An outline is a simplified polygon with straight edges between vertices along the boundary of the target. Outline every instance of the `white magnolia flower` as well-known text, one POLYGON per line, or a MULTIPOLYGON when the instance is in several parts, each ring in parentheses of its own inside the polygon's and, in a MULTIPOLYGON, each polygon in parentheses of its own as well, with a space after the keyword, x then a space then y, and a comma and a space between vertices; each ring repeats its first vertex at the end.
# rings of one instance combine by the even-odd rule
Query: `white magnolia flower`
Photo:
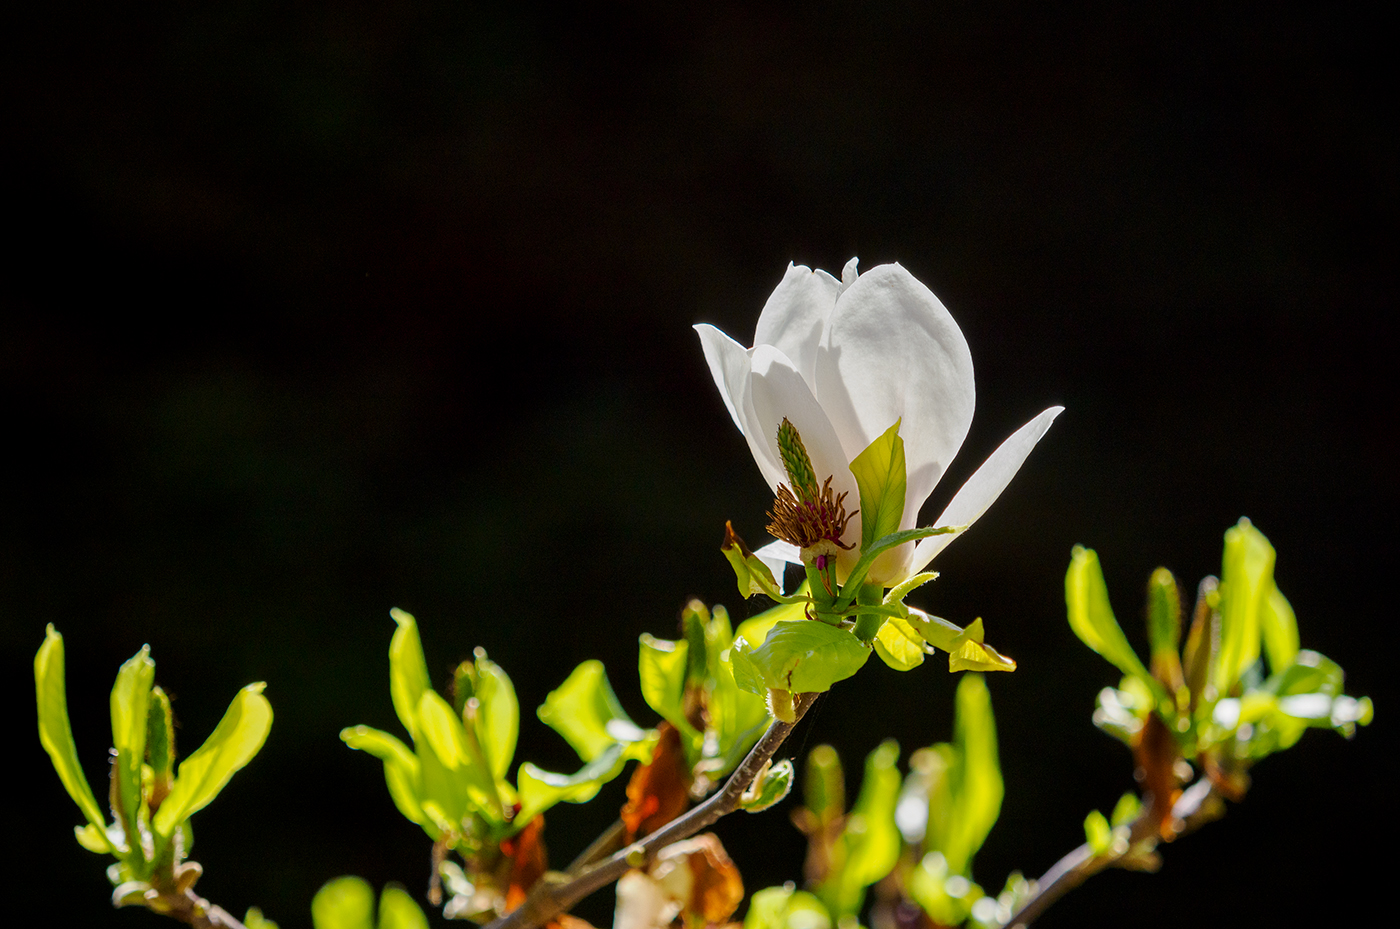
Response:
MULTIPOLYGON (((786 417, 799 432, 819 483, 831 476, 834 494, 848 493, 848 509, 858 507, 859 492, 849 464, 898 420, 906 457, 907 489, 900 529, 915 528, 920 510, 959 449, 970 427, 975 403, 973 368, 967 344, 949 312, 932 292, 898 264, 881 265, 858 277, 854 257, 846 266, 840 281, 823 271, 791 265, 760 314, 752 348, 746 348, 711 325, 696 325, 709 367, 731 416, 746 438, 760 470, 774 492, 789 480, 777 444, 778 427, 786 417)), ((1002 492, 1063 407, 1044 410, 1005 441, 954 496, 934 525, 966 527, 979 518, 1002 492)), ((962 531, 902 545, 880 557, 868 578, 890 587, 921 570, 962 531)), ((860 514, 847 522, 841 541, 852 548, 838 555, 837 576, 843 580, 859 556, 860 514)), ((797 547, 779 540, 757 552, 766 560, 799 563, 797 547)))

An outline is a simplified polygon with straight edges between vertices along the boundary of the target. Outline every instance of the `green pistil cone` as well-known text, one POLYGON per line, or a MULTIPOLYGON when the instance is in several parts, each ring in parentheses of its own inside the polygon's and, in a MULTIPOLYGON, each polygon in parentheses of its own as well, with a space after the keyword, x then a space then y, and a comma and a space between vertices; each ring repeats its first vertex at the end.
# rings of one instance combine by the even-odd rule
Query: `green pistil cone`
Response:
POLYGON ((780 453, 793 490, 805 502, 816 498, 819 492, 810 457, 807 452, 798 432, 788 419, 784 418, 778 430, 777 435, 780 453))

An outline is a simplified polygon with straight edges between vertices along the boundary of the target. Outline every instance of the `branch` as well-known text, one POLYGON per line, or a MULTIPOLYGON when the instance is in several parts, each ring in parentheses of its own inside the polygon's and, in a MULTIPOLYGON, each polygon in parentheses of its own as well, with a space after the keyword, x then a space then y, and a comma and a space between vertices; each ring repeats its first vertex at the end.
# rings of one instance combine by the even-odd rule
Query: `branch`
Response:
MULTIPOLYGON (((818 694, 799 694, 794 702, 794 719, 793 723, 773 722, 719 792, 649 836, 612 854, 596 865, 576 875, 564 874, 551 879, 549 875, 537 882, 522 905, 487 925, 484 929, 533 929, 548 922, 594 892, 619 879, 630 869, 640 867, 659 849, 697 833, 738 808, 741 796, 764 766, 774 755, 800 719, 815 701, 818 694)), ((606 834, 580 857, 586 861, 590 853, 610 837, 606 834)))
MULTIPOLYGON (((1112 851, 1096 856, 1087 843, 1076 848, 1057 861, 1035 884, 1035 893, 1005 924, 1008 929, 1024 929, 1067 893, 1107 867, 1118 864, 1139 844, 1149 842, 1155 845, 1159 835, 1161 820, 1154 803, 1148 803, 1131 826, 1128 840, 1120 851, 1112 851)), ((1181 794, 1171 809, 1170 816, 1180 824, 1173 838, 1194 830, 1218 815, 1218 808, 1207 801, 1218 796, 1208 778, 1202 778, 1181 794)))
POLYGON ((196 929, 246 929, 243 923, 222 908, 197 895, 190 887, 182 891, 157 892, 145 901, 147 908, 185 923, 196 929))

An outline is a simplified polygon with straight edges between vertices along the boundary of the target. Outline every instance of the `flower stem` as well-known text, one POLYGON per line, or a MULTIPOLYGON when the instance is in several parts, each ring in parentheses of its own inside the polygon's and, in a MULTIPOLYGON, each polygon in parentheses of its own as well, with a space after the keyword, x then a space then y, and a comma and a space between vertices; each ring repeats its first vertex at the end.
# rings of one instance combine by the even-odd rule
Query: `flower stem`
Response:
POLYGON ((651 835, 618 851, 576 875, 561 874, 538 880, 521 906, 488 924, 484 929, 533 929, 546 923, 594 892, 617 880, 630 869, 639 866, 662 848, 696 833, 739 808, 740 798, 764 766, 774 755, 800 719, 816 700, 817 694, 798 694, 794 702, 794 723, 774 721, 720 790, 705 801, 651 835))

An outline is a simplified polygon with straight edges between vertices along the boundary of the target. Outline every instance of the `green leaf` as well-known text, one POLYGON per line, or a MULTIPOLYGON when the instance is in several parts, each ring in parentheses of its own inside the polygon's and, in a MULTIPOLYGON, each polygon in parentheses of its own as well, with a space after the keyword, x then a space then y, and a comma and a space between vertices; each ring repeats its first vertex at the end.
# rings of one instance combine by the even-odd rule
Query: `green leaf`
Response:
POLYGON ((999 815, 1005 788, 999 766, 996 727, 988 690, 981 675, 967 674, 960 680, 956 694, 954 746, 957 752, 957 763, 949 772, 954 808, 941 848, 952 874, 970 876, 972 858, 982 845, 999 815))
POLYGON ((405 817, 426 829, 434 840, 439 837, 429 818, 424 814, 421 804, 421 775, 419 759, 403 742, 388 733, 363 725, 342 729, 340 737, 350 748, 365 751, 383 762, 387 788, 396 806, 405 817))
POLYGON ((245 929, 279 929, 278 924, 274 921, 265 917, 259 907, 249 907, 245 913, 243 921, 245 929))
POLYGON ((689 642, 658 639, 645 633, 640 636, 639 673, 642 695, 648 705, 662 717, 683 731, 693 730, 684 715, 682 701, 688 665, 689 642))
POLYGON ((768 714, 763 698, 738 686, 735 679, 731 651, 727 648, 721 652, 713 673, 714 685, 707 703, 710 730, 714 733, 713 755, 706 770, 713 777, 719 777, 731 771, 760 737, 768 722, 768 714))
POLYGON ((795 778, 795 771, 790 759, 784 759, 775 764, 768 762, 741 796, 740 805, 746 812, 757 813, 768 809, 785 799, 790 792, 795 778))
POLYGON ((1115 827, 1131 825, 1141 811, 1141 802, 1137 795, 1131 792, 1126 792, 1121 795, 1119 800, 1115 806, 1110 818, 1111 825, 1115 827))
POLYGON ((1112 832, 1108 821, 1101 811, 1094 810, 1087 815, 1084 821, 1084 830, 1087 843, 1095 856, 1102 855, 1108 852, 1112 845, 1112 832))
POLYGON ((1226 696, 1245 670, 1258 659, 1260 648, 1260 612, 1271 586, 1275 552, 1266 538, 1246 518, 1226 532, 1220 589, 1221 599, 1221 644, 1219 658, 1216 664, 1214 684, 1220 696, 1226 696))
POLYGON ((1148 585, 1148 628, 1150 647, 1154 660, 1159 653, 1177 653, 1181 634, 1181 610, 1180 593, 1174 577, 1168 569, 1158 567, 1151 576, 1148 585))
POLYGON ((586 763, 595 760, 614 743, 637 743, 646 738, 646 734, 626 715, 609 683, 602 663, 596 660, 582 662, 559 688, 551 692, 537 711, 539 718, 562 736, 586 763))
POLYGON ((780 602, 790 602, 791 598, 784 596, 781 592, 781 585, 766 564, 754 554, 734 531, 730 522, 726 522, 726 536, 720 550, 735 572, 738 590, 742 597, 747 598, 761 594, 780 602))
POLYGON ((615 778, 622 770, 626 758, 622 743, 613 742, 594 759, 572 775, 564 775, 544 770, 528 762, 522 763, 518 772, 518 795, 521 808, 514 820, 521 826, 559 802, 582 803, 592 799, 603 784, 615 778))
MULTIPOLYGON (((77 759, 76 749, 67 712, 63 637, 49 624, 46 630, 46 637, 34 660, 39 737, 63 785, 90 824, 92 832, 88 834, 92 843, 101 842, 105 851, 115 854, 119 851, 107 837, 105 819, 77 759)), ((84 847, 92 848, 86 841, 84 847)))
POLYGON ((887 740, 867 756, 863 781, 855 805, 846 820, 841 840, 845 847, 845 866, 825 883, 819 892, 837 918, 858 913, 863 901, 865 888, 886 876, 898 861, 902 841, 893 817, 902 781, 896 765, 900 750, 894 740, 887 740))
POLYGON ((880 628, 873 642, 875 653, 890 667, 899 671, 909 671, 923 663, 925 656, 925 640, 907 619, 890 616, 880 628))
POLYGON ((1150 675, 1128 643, 1112 612, 1104 579, 1097 554, 1093 550, 1075 546, 1065 582, 1066 600, 1070 625, 1075 633, 1085 644, 1119 668, 1124 673, 1150 680, 1150 675))
POLYGON ((380 897, 378 929, 428 929, 429 924, 426 915, 407 892, 398 886, 392 884, 385 887, 380 897))
POLYGON ((271 706, 262 694, 266 683, 256 682, 240 690, 216 728, 203 745, 180 764, 173 788, 156 813, 153 826, 158 835, 167 837, 187 818, 213 800, 236 771, 245 766, 260 750, 269 732, 272 720, 271 706))
POLYGON ((484 650, 477 648, 475 657, 474 698, 479 702, 476 717, 477 738, 492 775, 497 780, 504 778, 514 758, 519 730, 519 704, 513 685, 509 677, 500 666, 488 659, 484 650))
POLYGON ((897 421, 851 461, 850 470, 856 480, 859 489, 862 524, 862 549, 879 539, 898 530, 904 513, 907 483, 904 443, 898 432, 901 420, 897 421))
POLYGON ((1274 583, 1269 589, 1261 604, 1260 625, 1264 647, 1271 672, 1277 672, 1293 664, 1299 654, 1299 637, 1295 613, 1290 604, 1274 583))
POLYGON ((783 887, 769 887, 753 893, 742 929, 831 929, 834 924, 827 909, 817 897, 805 891, 794 890, 791 884, 783 887))
POLYGON ((984 643, 983 623, 979 616, 951 642, 949 654, 949 670, 954 673, 960 671, 976 671, 980 672, 999 671, 1011 672, 1017 668, 1015 660, 1002 655, 993 648, 984 643))
POLYGON ((421 695, 417 713, 421 740, 427 743, 435 757, 458 783, 447 794, 455 804, 460 802, 464 791, 468 804, 489 820, 499 824, 505 821, 504 808, 496 788, 496 783, 473 735, 468 733, 462 721, 443 697, 430 689, 421 695))
POLYGON ((328 881, 314 896, 311 905, 312 917, 314 929, 375 929, 374 918, 374 893, 369 884, 358 877, 346 876, 328 881))
POLYGON ((391 699, 399 719, 412 738, 418 739, 418 726, 415 714, 423 692, 432 689, 416 621, 412 615, 394 608, 390 614, 398 626, 392 638, 389 652, 391 699))
POLYGON ((849 631, 820 622, 805 620, 783 620, 774 625, 761 645, 753 649, 745 638, 737 638, 730 652, 734 662, 736 684, 751 692, 764 694, 769 688, 794 693, 824 692, 837 682, 855 674, 870 656, 870 649, 859 642, 849 631))
MULTIPOLYGON (((154 680, 155 664, 149 657, 149 645, 143 645, 139 652, 121 666, 110 696, 110 705, 113 745, 116 755, 113 768, 120 808, 119 815, 128 836, 136 834, 140 806, 143 802, 141 787, 141 770, 145 755, 150 695, 154 680)), ((139 843, 130 842, 131 853, 139 859, 145 860, 139 843)))

